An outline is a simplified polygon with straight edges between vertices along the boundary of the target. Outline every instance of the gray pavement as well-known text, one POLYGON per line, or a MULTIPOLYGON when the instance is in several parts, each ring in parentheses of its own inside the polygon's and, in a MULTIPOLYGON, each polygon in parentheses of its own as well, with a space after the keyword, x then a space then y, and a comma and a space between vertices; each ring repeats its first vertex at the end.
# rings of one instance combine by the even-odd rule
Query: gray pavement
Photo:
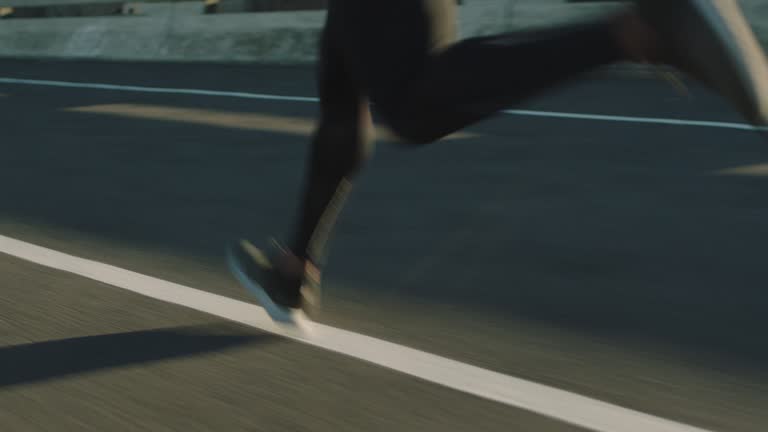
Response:
MULTIPOLYGON (((766 143, 751 133, 716 129, 500 116, 470 129, 473 135, 413 150, 382 143, 341 219, 327 271, 324 322, 668 418, 715 430, 762 431, 767 423, 768 386, 764 281, 768 273, 762 258, 766 234, 766 179, 759 175, 723 175, 720 170, 766 163, 766 143)), ((4 258, 0 316, 5 328, 0 345, 10 358, 56 357, 69 346, 112 352, 127 345, 132 355, 112 354, 102 364, 85 355, 53 367, 35 362, 0 380, 1 405, 0 421, 24 430, 50 430, 63 421, 99 430, 106 422, 132 430, 188 430, 194 422, 202 430, 564 430, 566 426, 385 371, 73 277, 4 258), (291 404, 312 407, 293 414, 291 404)), ((117 115, 105 107, 130 105, 144 112, 163 106, 241 115, 312 119, 317 108, 311 104, 25 86, 0 85, 4 110, 0 229, 2 234, 248 301, 226 273, 221 256, 226 242, 244 235, 256 240, 290 231, 308 139, 299 133, 197 123, 191 118, 152 120, 117 115)), ((274 67, 26 62, 0 62, 0 76, 242 91, 313 96, 311 69, 274 67)), ((654 80, 602 79, 582 82, 531 101, 525 108, 588 113, 736 121, 735 114, 717 98, 694 85, 689 98, 654 80)))
POLYGON ((204 315, 149 300, 59 272, 46 270, 18 260, 3 257, 0 263, 4 277, 3 320, 14 331, 4 335, 0 356, 0 424, 4 430, 21 431, 215 431, 265 431, 285 430, 308 431, 390 431, 538 430, 555 432, 580 430, 551 420, 451 391, 367 364, 209 318, 204 315), (16 290, 8 289, 9 281, 16 290))

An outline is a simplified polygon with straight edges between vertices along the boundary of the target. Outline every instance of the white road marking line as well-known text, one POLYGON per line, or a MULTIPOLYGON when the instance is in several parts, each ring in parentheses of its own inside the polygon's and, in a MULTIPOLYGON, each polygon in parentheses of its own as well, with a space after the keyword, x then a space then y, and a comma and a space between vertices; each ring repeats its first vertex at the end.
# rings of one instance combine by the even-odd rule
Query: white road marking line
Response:
MULTIPOLYGON (((280 101, 296 102, 317 103, 318 99, 314 97, 286 96, 269 94, 243 92, 221 91, 198 89, 153 87, 109 84, 26 79, 0 77, 0 84, 45 86, 71 88, 94 89, 133 92, 194 95, 280 101)), ((644 117, 621 116, 526 110, 506 110, 502 113, 513 115, 555 118, 645 124, 651 124, 729 129, 753 131, 768 131, 768 127, 755 127, 751 125, 742 123, 644 117)))
POLYGON ((365 361, 459 391, 536 413, 577 426, 600 432, 707 432, 706 430, 667 420, 572 393, 488 370, 382 340, 324 325, 315 325, 308 337, 287 333, 273 323, 261 307, 94 261, 88 260, 0 235, 0 252, 44 266, 71 273, 162 301, 186 307, 287 337, 297 341, 365 361))
POLYGON ((49 80, 20 79, 16 78, 0 77, 0 84, 30 85, 37 86, 92 89, 148 93, 179 94, 226 97, 280 101, 307 102, 318 102, 318 98, 308 97, 280 96, 276 95, 241 92, 218 91, 198 89, 172 88, 138 86, 97 83, 72 82, 49 80))
POLYGON ((503 112, 508 114, 530 116, 557 118, 575 119, 620 122, 655 124, 681 126, 706 127, 754 131, 768 130, 766 127, 756 127, 748 124, 725 122, 704 121, 645 117, 616 116, 610 115, 581 114, 575 113, 521 110, 507 110, 503 112))

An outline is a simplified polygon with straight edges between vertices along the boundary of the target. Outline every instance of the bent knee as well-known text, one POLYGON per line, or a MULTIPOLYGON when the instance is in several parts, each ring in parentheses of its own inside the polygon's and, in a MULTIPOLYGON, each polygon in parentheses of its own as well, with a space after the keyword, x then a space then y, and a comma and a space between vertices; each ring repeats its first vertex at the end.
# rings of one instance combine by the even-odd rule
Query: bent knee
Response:
POLYGON ((413 146, 419 146, 429 144, 439 140, 452 132, 448 127, 449 123, 437 120, 437 116, 430 115, 431 110, 427 108, 416 108, 413 106, 408 107, 401 103, 401 106, 394 108, 382 107, 381 112, 384 119, 401 144, 413 146))

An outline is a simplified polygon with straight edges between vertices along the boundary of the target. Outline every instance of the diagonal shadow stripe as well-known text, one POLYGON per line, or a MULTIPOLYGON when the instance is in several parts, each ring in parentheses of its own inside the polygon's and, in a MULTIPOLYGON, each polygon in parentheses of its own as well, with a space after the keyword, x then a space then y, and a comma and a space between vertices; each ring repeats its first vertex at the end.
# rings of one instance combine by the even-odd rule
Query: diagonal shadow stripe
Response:
POLYGON ((0 351, 0 388, 43 381, 125 366, 142 364, 226 350, 240 346, 277 341, 277 337, 271 335, 240 331, 219 331, 213 326, 194 326, 89 336, 2 347, 0 351))

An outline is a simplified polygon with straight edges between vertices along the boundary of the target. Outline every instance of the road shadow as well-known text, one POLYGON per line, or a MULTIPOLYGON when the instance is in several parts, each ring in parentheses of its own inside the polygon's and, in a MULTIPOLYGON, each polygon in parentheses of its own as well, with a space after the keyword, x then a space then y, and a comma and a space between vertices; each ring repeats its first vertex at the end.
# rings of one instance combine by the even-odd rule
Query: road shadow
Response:
POLYGON ((107 334, 0 347, 0 388, 21 385, 127 366, 143 365, 166 360, 224 351, 244 346, 274 342, 279 339, 271 335, 239 330, 232 326, 211 325, 156 329, 123 333, 107 334))

